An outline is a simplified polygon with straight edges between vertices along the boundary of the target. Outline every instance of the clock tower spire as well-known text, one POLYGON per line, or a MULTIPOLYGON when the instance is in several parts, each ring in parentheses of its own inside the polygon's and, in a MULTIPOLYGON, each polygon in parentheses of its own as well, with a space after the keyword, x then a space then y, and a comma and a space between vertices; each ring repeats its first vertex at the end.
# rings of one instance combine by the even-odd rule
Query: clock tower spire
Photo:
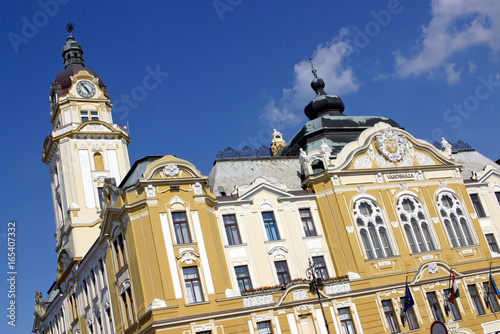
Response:
MULTIPOLYGON (((64 43, 62 51, 65 69, 57 74, 50 90, 50 119, 53 129, 44 143, 42 160, 49 166, 56 224, 56 251, 63 262, 68 263, 67 259, 79 259, 83 257, 98 236, 102 206, 102 188, 105 178, 114 178, 118 185, 130 168, 127 146, 130 140, 127 129, 113 122, 112 107, 106 85, 96 73, 84 65, 82 48, 72 35, 74 26, 71 22, 66 28, 70 34, 64 43)), ((63 272, 65 266, 60 266, 63 272)))

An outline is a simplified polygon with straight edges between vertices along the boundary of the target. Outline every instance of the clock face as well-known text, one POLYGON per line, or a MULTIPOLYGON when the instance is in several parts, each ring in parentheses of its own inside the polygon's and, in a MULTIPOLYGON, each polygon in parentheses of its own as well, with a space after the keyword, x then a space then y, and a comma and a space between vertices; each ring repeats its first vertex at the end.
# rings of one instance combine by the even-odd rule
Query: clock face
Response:
POLYGON ((77 92, 80 96, 88 98, 94 96, 96 91, 95 92, 95 87, 91 82, 86 80, 83 80, 78 82, 76 88, 77 92))

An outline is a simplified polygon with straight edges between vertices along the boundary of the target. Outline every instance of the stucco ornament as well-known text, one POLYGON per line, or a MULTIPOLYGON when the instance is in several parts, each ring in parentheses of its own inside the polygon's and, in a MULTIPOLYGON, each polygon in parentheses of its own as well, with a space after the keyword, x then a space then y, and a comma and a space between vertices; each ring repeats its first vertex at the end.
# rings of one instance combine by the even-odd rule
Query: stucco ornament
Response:
POLYGON ((384 129, 381 133, 376 136, 376 145, 378 150, 384 157, 390 161, 397 162, 401 160, 404 156, 407 145, 407 140, 404 136, 392 131, 394 130, 391 127, 384 129))
POLYGON ((433 275, 437 273, 439 269, 437 263, 429 263, 427 270, 428 270, 429 274, 433 275))
POLYGON ((145 189, 147 197, 149 198, 150 197, 155 197, 155 189, 152 185, 148 185, 145 189))
POLYGON ((198 182, 196 182, 193 186, 193 188, 195 195, 202 195, 203 193, 202 189, 202 185, 198 182))
POLYGON ((180 260, 180 262, 185 264, 190 265, 194 263, 198 262, 200 255, 193 251, 184 251, 178 256, 177 257, 178 260, 180 260))
POLYGON ((163 170, 163 173, 168 176, 173 177, 179 174, 179 169, 177 165, 173 164, 169 164, 165 166, 163 170))

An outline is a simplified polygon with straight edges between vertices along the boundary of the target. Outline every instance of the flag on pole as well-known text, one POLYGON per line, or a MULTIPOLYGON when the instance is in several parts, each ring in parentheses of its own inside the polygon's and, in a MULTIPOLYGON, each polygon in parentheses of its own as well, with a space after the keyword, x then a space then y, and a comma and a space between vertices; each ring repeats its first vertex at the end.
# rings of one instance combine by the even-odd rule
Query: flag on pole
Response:
POLYGON ((490 265, 489 281, 491 288, 493 291, 495 295, 500 295, 500 291, 498 289, 493 279, 493 278, 491 270, 491 266, 490 265))
POLYGON ((453 304, 454 304, 456 297, 457 299, 460 295, 454 272, 452 272, 452 285, 451 292, 449 296, 449 302, 453 304))
POLYGON ((414 306, 414 300, 412 296, 407 281, 406 283, 405 298, 404 302, 404 306, 403 310, 405 314, 406 313, 408 309, 409 309, 414 306))
POLYGON ((406 283, 405 295, 404 300, 401 309, 401 315, 400 313, 401 321, 404 328, 406 324, 406 314, 409 309, 414 306, 414 300, 412 296, 407 281, 406 283))

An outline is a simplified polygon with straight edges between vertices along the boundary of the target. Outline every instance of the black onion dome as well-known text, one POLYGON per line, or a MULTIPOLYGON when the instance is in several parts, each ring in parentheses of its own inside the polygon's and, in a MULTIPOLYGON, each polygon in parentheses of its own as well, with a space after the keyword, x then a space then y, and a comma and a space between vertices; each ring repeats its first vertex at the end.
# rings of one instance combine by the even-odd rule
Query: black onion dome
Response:
POLYGON ((57 74, 56 78, 54 83, 58 91, 64 91, 68 89, 71 85, 71 76, 73 76, 81 70, 85 70, 95 77, 98 78, 99 86, 102 90, 107 91, 107 89, 101 78, 93 71, 89 68, 84 66, 83 54, 83 50, 80 44, 70 35, 65 42, 62 51, 62 56, 64 60, 65 69, 57 74))
POLYGON ((325 83, 322 79, 317 77, 317 70, 313 67, 312 73, 313 71, 314 78, 311 84, 312 89, 316 92, 316 96, 304 109, 306 116, 311 120, 315 119, 321 116, 326 114, 333 115, 342 115, 345 107, 342 101, 339 96, 335 95, 327 95, 324 90, 325 83))

